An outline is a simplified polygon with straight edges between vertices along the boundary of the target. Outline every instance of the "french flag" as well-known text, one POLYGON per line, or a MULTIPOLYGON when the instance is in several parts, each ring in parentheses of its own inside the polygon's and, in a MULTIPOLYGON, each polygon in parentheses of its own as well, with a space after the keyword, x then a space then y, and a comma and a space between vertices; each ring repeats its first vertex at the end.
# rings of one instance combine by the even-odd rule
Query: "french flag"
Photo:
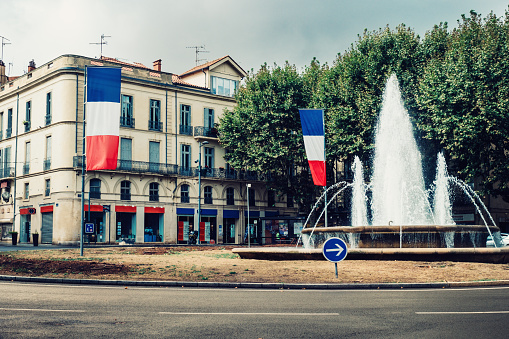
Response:
POLYGON ((326 186, 325 146, 324 125, 324 111, 321 109, 299 109, 304 140, 305 148, 314 184, 320 186, 326 186))
POLYGON ((95 67, 87 67, 86 75, 86 170, 115 170, 117 166, 119 139, 120 111, 121 75, 121 68, 95 67))

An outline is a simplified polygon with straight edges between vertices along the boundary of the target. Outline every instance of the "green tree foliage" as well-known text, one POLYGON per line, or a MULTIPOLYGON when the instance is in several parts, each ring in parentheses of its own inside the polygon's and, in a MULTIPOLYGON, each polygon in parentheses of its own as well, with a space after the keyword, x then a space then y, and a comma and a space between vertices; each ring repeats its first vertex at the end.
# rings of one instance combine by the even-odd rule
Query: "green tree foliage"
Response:
MULTIPOLYGON (((283 67, 275 65, 272 69, 265 64, 256 74, 250 73, 247 78, 245 84, 239 91, 236 97, 238 103, 233 111, 225 113, 220 121, 219 130, 221 143, 229 150, 225 158, 234 168, 269 174, 268 187, 292 196, 301 203, 309 205, 311 197, 309 193, 313 191, 304 148, 298 108, 307 107, 307 98, 309 92, 305 87, 304 77, 299 74, 295 66, 286 63, 283 67), (296 168, 305 169, 295 172, 296 168)), ((319 77, 320 67, 316 61, 310 68, 309 78, 319 77)))
MULTIPOLYGON (((426 139, 433 140, 445 150, 451 160, 450 168, 455 174, 470 182, 477 181, 481 186, 483 193, 508 196, 509 167, 507 163, 508 146, 509 80, 509 25, 507 13, 504 21, 490 13, 485 19, 472 11, 469 17, 463 16, 458 28, 454 29, 447 38, 439 38, 443 42, 436 44, 445 46, 436 56, 431 53, 430 60, 425 69, 420 83, 417 103, 423 113, 419 118, 418 126, 426 139)), ((435 30, 435 34, 442 33, 435 30)))

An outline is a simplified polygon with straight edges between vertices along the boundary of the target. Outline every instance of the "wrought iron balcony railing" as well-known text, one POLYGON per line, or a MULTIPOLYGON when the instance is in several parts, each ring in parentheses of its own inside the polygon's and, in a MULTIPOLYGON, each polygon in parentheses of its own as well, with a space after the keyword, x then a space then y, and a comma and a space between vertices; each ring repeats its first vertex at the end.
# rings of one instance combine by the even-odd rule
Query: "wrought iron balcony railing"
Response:
POLYGON ((121 127, 134 128, 135 126, 135 120, 133 117, 129 116, 121 116, 120 119, 120 125, 121 127))
POLYGON ((45 118, 45 125, 47 126, 51 124, 51 115, 46 115, 45 118))
POLYGON ((29 174, 30 170, 30 163, 26 163, 24 164, 23 165, 23 173, 24 175, 29 174))
MULTIPOLYGON (((198 177, 199 171, 197 167, 187 167, 170 164, 124 160, 118 160, 116 170, 137 173, 151 173, 165 175, 176 175, 192 177, 198 177)), ((202 178, 222 179, 233 180, 260 181, 269 181, 271 176, 253 171, 239 171, 222 168, 201 168, 201 174, 202 178)), ((82 168, 82 156, 74 156, 73 161, 74 168, 82 168)))
POLYGON ((43 170, 45 171, 50 169, 51 167, 51 158, 50 158, 43 160, 43 170))
POLYGON ((159 121, 149 120, 148 125, 149 130, 162 131, 162 125, 161 121, 159 121))
POLYGON ((201 136, 205 137, 216 138, 218 137, 218 133, 216 128, 210 128, 201 126, 198 126, 194 127, 194 136, 197 137, 201 136))
POLYGON ((187 125, 180 125, 179 128, 179 134, 192 136, 193 134, 193 126, 187 125))

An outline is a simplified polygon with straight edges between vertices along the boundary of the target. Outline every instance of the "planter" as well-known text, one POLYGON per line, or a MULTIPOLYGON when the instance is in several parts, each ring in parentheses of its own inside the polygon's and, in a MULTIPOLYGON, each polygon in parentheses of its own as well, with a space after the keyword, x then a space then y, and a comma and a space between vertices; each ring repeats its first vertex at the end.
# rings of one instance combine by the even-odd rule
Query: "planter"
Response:
POLYGON ((18 233, 16 232, 12 232, 11 235, 12 245, 17 245, 17 239, 18 233))
POLYGON ((32 234, 33 246, 38 246, 39 238, 39 234, 32 234))

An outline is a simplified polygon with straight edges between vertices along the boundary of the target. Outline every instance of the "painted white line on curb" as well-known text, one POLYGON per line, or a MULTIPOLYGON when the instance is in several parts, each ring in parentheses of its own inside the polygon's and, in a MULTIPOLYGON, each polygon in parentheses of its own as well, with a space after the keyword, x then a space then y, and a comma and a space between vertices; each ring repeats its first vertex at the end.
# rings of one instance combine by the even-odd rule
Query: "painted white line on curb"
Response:
POLYGON ((469 311, 471 312, 465 311, 461 311, 443 312, 439 311, 437 312, 416 312, 414 313, 422 315, 426 315, 441 314, 439 315, 448 314, 509 314, 509 311, 469 311))
POLYGON ((270 312, 272 313, 262 312, 257 313, 255 312, 244 313, 214 312, 158 312, 159 314, 166 315, 228 315, 232 316, 235 315, 244 316, 246 315, 251 316, 255 316, 259 315, 264 316, 339 316, 339 313, 278 313, 270 312))
POLYGON ((82 313, 87 312, 84 310, 67 310, 47 309, 34 309, 14 308, 0 308, 0 311, 21 311, 40 312, 65 312, 82 313))

